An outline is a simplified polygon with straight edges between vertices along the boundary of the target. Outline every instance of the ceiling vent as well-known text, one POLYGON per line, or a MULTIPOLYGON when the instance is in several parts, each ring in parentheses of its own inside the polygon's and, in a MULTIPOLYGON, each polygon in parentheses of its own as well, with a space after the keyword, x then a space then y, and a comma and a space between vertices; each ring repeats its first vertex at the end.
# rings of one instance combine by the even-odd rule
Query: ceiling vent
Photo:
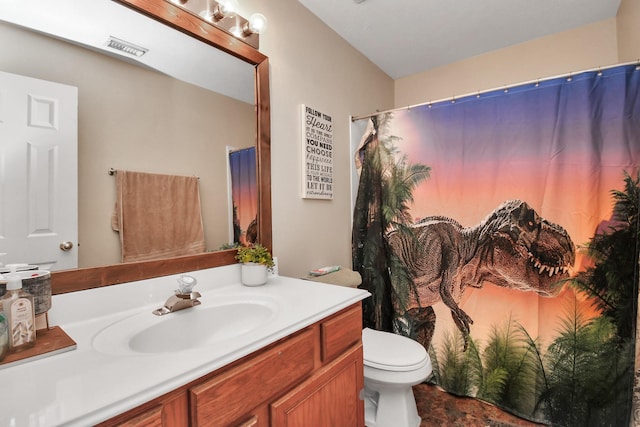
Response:
POLYGON ((138 46, 126 41, 110 36, 106 43, 105 43, 107 47, 129 54, 136 57, 140 57, 147 53, 148 49, 138 46))

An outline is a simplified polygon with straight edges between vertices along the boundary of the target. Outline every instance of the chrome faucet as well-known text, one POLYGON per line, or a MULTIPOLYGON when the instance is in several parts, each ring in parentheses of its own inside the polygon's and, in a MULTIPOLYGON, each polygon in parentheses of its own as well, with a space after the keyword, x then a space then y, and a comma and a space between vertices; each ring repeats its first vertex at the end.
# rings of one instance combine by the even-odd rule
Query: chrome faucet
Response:
POLYGON ((163 307, 156 309, 152 313, 159 316, 199 305, 202 303, 197 299, 201 297, 201 293, 192 291, 192 289, 197 283, 196 279, 191 276, 183 275, 178 278, 178 288, 175 292, 175 294, 168 298, 163 307))

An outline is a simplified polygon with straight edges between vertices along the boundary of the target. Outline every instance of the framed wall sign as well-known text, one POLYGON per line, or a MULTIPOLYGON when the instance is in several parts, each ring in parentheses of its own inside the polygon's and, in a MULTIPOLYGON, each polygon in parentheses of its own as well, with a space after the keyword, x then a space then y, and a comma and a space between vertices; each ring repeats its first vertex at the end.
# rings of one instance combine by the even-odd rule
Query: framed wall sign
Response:
POLYGON ((307 105, 301 104, 302 127, 302 197, 313 199, 333 199, 333 125, 331 116, 307 105))

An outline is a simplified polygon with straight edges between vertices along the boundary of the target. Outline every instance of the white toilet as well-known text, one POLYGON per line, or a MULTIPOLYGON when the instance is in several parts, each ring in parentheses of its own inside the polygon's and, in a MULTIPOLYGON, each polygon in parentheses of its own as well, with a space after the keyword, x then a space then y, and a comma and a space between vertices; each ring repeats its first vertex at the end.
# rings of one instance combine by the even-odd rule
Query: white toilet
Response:
POLYGON ((424 381, 432 373, 432 364, 426 349, 419 343, 409 338, 396 334, 365 328, 362 333, 364 360, 364 381, 365 423, 367 427, 418 427, 422 421, 418 414, 412 387, 424 381))

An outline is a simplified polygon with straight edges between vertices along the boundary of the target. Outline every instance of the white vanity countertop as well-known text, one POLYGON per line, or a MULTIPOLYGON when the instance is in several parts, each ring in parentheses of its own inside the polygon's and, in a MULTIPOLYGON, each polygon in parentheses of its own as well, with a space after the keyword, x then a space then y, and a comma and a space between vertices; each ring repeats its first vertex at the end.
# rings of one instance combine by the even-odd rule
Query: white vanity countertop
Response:
MULTIPOLYGON (((0 370, 0 425, 13 427, 70 425, 86 427, 105 420, 173 390, 316 322, 367 297, 369 293, 364 290, 324 284, 279 276, 270 276, 267 284, 260 287, 244 287, 239 282, 240 269, 239 264, 187 273, 199 281, 194 290, 202 294, 201 305, 178 312, 160 316, 152 315, 152 310, 161 307, 177 286, 176 275, 79 292, 54 296, 49 318, 51 325, 59 325, 77 344, 77 349, 0 370), (114 346, 113 351, 94 348, 94 338, 107 327, 134 316, 143 316, 146 323, 173 316, 179 316, 190 310, 203 310, 224 300, 245 301, 268 301, 275 314, 261 326, 240 336, 225 339, 220 345, 205 345, 181 351, 146 354, 120 350, 114 346)), ((211 325, 219 328, 225 325, 211 325)))

